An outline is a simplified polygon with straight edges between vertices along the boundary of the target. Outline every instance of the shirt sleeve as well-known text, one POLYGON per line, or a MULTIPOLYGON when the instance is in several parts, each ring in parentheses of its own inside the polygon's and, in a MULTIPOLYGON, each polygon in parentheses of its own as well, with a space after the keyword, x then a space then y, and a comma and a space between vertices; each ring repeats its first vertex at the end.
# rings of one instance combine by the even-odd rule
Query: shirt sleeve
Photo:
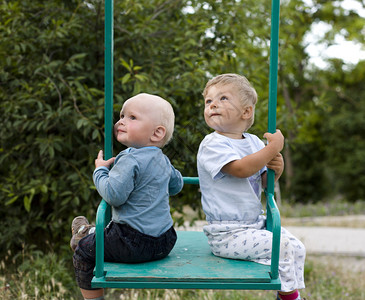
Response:
MULTIPOLYGON (((257 152, 265 147, 265 145, 263 141, 256 136, 255 135, 251 135, 253 138, 254 144, 255 142, 256 152, 257 152)), ((267 167, 265 166, 258 172, 260 172, 260 176, 261 175, 265 172, 267 171, 267 167)))
POLYGON ((233 161, 240 159, 239 153, 236 153, 229 143, 220 140, 216 140, 216 141, 208 143, 202 144, 201 154, 198 158, 201 164, 205 169, 209 173, 213 179, 219 179, 226 175, 220 170, 225 166, 225 165, 233 161))
POLYGON ((133 157, 129 155, 124 155, 116 159, 115 164, 110 171, 105 167, 101 167, 94 170, 93 177, 94 183, 96 188, 100 195, 108 204, 112 206, 117 207, 124 204, 127 200, 130 194, 134 188, 134 180, 139 170, 137 161, 133 157))
POLYGON ((171 175, 169 183, 169 195, 175 195, 181 191, 183 187, 183 178, 180 172, 177 170, 171 165, 171 175))

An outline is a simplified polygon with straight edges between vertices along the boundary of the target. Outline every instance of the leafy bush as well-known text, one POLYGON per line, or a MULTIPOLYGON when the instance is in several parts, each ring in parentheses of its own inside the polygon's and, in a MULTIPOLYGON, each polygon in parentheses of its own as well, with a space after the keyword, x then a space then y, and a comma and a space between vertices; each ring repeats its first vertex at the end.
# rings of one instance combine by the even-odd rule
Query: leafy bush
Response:
POLYGON ((96 194, 92 189, 91 177, 93 158, 102 140, 102 114, 103 94, 100 90, 101 82, 98 76, 101 62, 102 44, 97 44, 93 35, 84 32, 84 26, 97 25, 98 17, 82 3, 55 1, 3 1, 0 6, 1 14, 1 37, 0 58, 2 67, 0 71, 1 85, 0 93, 1 101, 0 110, 2 115, 0 128, 1 142, 0 172, 2 179, 0 186, 1 192, 1 214, 8 216, 0 221, 1 233, 0 243, 21 249, 21 243, 31 243, 42 245, 44 240, 52 241, 56 245, 62 244, 66 225, 68 233, 71 220, 78 211, 85 214, 93 214, 97 203, 96 194), (83 13, 79 16, 75 15, 79 12, 83 13))
MULTIPOLYGON (((84 215, 93 220, 100 199, 93 186, 91 175, 96 154, 103 144, 104 119, 103 114, 104 92, 104 2, 97 0, 42 1, 38 0, 13 0, 0 2, 0 208, 0 240, 2 257, 11 248, 15 253, 22 250, 24 244, 34 244, 46 253, 50 248, 65 252, 69 241, 70 224, 75 215, 84 215)), ((178 169, 186 176, 196 176, 196 155, 200 141, 209 130, 203 119, 203 103, 201 93, 207 79, 219 73, 234 72, 246 75, 256 88, 259 96, 255 124, 251 131, 261 136, 266 131, 269 63, 270 2, 266 1, 247 0, 243 1, 129 1, 114 1, 114 121, 117 117, 124 100, 141 91, 158 94, 172 103, 176 116, 176 128, 173 141, 164 150, 178 169)), ((348 32, 354 38, 363 39, 360 33, 364 20, 353 13, 351 25, 347 21, 346 12, 334 2, 316 3, 314 9, 309 9, 304 1, 294 0, 282 4, 279 70, 278 125, 287 137, 286 170, 287 197, 297 200, 317 201, 328 192, 326 185, 352 199, 364 197, 363 147, 364 140, 361 130, 363 126, 363 64, 352 72, 332 62, 333 69, 318 72, 308 67, 308 57, 302 42, 312 23, 322 19, 331 22, 335 19, 339 22, 328 35, 334 37, 337 32, 348 32), (322 122, 330 116, 331 122, 322 122)), ((189 187, 172 199, 173 210, 181 211, 185 204, 199 210, 200 202, 196 187, 189 187)), ((115 154, 123 148, 115 143, 115 154)))
MULTIPOLYGON (((0 251, 8 249, 22 249, 22 244, 36 244, 41 250, 46 250, 45 240, 50 241, 51 248, 59 249, 69 241, 70 222, 77 215, 85 215, 93 220, 99 199, 92 182, 93 162, 103 143, 103 81, 104 75, 103 2, 95 0, 49 1, 18 1, 1 1, 0 8, 0 60, 1 136, 0 153, 0 188, 1 214, 7 217, 0 220, 0 242, 7 246, 0 251)), ((172 103, 176 116, 175 139, 164 150, 176 166, 186 176, 196 176, 196 155, 199 143, 208 130, 203 120, 203 104, 201 93, 209 73, 219 73, 223 70, 239 71, 240 66, 246 68, 245 74, 257 82, 264 79, 264 84, 257 86, 260 94, 268 83, 263 71, 255 76, 254 63, 267 61, 267 51, 260 52, 259 47, 267 48, 266 43, 252 44, 254 37, 241 23, 234 27, 237 17, 244 18, 247 8, 231 4, 226 7, 235 12, 231 15, 213 1, 209 10, 197 3, 190 3, 196 12, 190 13, 184 10, 188 4, 183 1, 162 2, 156 1, 115 1, 114 101, 115 120, 124 100, 141 91, 158 94, 172 103), (242 53, 249 49, 257 54, 255 60, 246 59, 238 64, 232 52, 242 53), (213 37, 205 35, 208 29, 215 32, 213 37), (216 13, 220 16, 219 23, 211 16, 216 13), (243 50, 234 43, 240 43, 248 47, 243 50), (226 53, 228 42, 232 50, 226 53)), ((199 195, 195 189, 187 189, 184 195, 178 195, 173 201, 174 209, 181 210, 183 204, 190 204, 195 208, 199 207, 199 195)), ((269 30, 267 21, 255 17, 252 21, 258 36, 269 30)), ((258 13, 267 7, 263 4, 252 6, 252 12, 258 13)), ((116 152, 122 148, 115 144, 116 152)))

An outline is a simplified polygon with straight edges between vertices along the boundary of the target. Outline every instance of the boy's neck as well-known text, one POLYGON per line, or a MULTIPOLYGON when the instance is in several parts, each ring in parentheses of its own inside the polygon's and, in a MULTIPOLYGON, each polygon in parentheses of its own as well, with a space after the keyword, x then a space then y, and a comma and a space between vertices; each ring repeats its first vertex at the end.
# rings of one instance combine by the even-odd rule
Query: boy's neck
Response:
POLYGON ((244 139, 243 133, 238 133, 238 132, 236 133, 215 131, 215 132, 219 134, 227 137, 233 139, 244 139))
POLYGON ((129 148, 141 149, 142 148, 155 148, 159 149, 162 147, 151 145, 147 145, 145 146, 126 146, 129 148))

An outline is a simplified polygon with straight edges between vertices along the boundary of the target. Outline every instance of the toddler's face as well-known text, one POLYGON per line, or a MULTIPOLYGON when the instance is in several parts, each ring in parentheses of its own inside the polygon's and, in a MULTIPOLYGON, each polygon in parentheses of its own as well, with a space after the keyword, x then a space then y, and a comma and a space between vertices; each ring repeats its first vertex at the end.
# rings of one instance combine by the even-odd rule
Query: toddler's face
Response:
POLYGON ((130 99, 125 102, 120 113, 120 120, 115 124, 114 131, 117 141, 128 147, 133 147, 138 148, 152 145, 150 139, 153 134, 156 127, 157 114, 155 109, 151 109, 148 104, 140 97, 135 97, 130 99))
POLYGON ((204 115, 207 125, 219 133, 225 135, 238 134, 238 136, 242 138, 242 134, 245 128, 245 122, 242 117, 243 109, 237 89, 232 84, 226 85, 221 85, 217 84, 210 87, 205 98, 205 104, 204 115))

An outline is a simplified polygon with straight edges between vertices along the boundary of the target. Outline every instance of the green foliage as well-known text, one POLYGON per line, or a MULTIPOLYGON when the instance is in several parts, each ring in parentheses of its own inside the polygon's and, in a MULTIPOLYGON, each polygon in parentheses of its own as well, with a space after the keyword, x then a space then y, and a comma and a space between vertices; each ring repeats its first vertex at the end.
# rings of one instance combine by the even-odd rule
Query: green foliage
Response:
MULTIPOLYGON (((91 178, 94 158, 103 141, 103 3, 99 1, 55 1, 1 1, 0 89, 1 133, 0 159, 1 185, 1 212, 8 217, 1 220, 1 243, 11 248, 21 249, 23 243, 33 243, 45 249, 44 240, 50 241, 52 249, 68 243, 69 224, 74 216, 83 214, 93 218, 99 198, 93 187, 91 178)), ((142 4, 135 1, 117 1, 115 7, 115 116, 119 113, 123 100, 141 91, 156 93, 170 101, 174 107, 176 115, 175 139, 165 150, 175 165, 186 175, 196 176, 196 154, 200 141, 208 131, 203 121, 201 92, 207 79, 208 72, 215 74, 227 69, 239 72, 238 62, 232 55, 245 43, 247 47, 242 47, 260 53, 260 43, 255 47, 251 43, 255 37, 255 32, 248 32, 249 24, 235 28, 235 17, 244 18, 247 8, 240 8, 234 3, 229 3, 227 7, 233 14, 224 20, 226 11, 212 1, 208 10, 198 2, 191 3, 195 13, 185 12, 187 3, 183 1, 166 2, 156 1, 146 1, 142 4), (211 36, 205 35, 208 30, 212 32, 211 36)), ((178 210, 185 203, 199 207, 199 195, 195 190, 187 191, 183 202, 180 194, 175 202, 178 210)), ((267 22, 252 18, 253 22, 261 22, 260 30, 268 29, 267 22)), ((254 70, 252 59, 244 58, 248 69, 254 70)))
POLYGON ((365 157, 365 134, 363 129, 365 126, 364 110, 365 112, 365 89, 363 83, 365 79, 365 62, 363 61, 351 70, 344 71, 342 62, 334 61, 332 66, 334 70, 331 72, 325 72, 326 75, 324 83, 329 88, 323 96, 323 102, 328 111, 328 120, 324 125, 322 129, 324 140, 327 144, 326 151, 328 158, 328 167, 337 192, 344 194, 348 199, 353 201, 365 198, 365 169, 364 165, 365 157), (328 132, 334 132, 330 135, 324 133, 328 132))
MULTIPOLYGON (((350 70, 345 68, 340 60, 328 61, 332 67, 321 72, 308 62, 309 57, 305 50, 307 46, 304 42, 304 38, 314 23, 324 22, 333 26, 325 35, 324 41, 329 45, 334 43, 336 35, 342 35, 346 38, 362 42, 363 37, 356 28, 365 26, 365 20, 357 15, 353 10, 349 12, 340 6, 342 1, 314 1, 310 8, 305 1, 296 0, 286 2, 281 7, 281 20, 279 62, 278 127, 282 129, 286 138, 286 147, 283 152, 286 166, 285 174, 282 179, 284 196, 294 201, 306 202, 319 201, 325 197, 336 195, 340 191, 344 197, 354 200, 363 197, 360 181, 364 170, 360 171, 361 167, 359 161, 363 147, 361 141, 355 148, 355 143, 347 143, 347 138, 339 139, 337 133, 338 127, 335 114, 329 112, 339 99, 339 93, 333 93, 335 86, 342 91, 352 90, 352 94, 346 93, 348 98, 357 101, 352 97, 356 93, 362 93, 358 83, 354 80, 350 70), (350 159, 348 153, 356 151, 356 159, 350 159), (344 160, 349 162, 346 168, 340 161, 344 160), (353 22, 349 22, 349 13, 354 17, 353 22), (339 164, 333 162, 333 157, 338 157, 339 164), (347 147, 347 152, 342 151, 341 147, 347 147), (359 180, 351 180, 359 174, 359 180), (338 63, 343 67, 335 67, 338 63), (330 128, 331 123, 337 125, 330 128), (330 147, 334 150, 335 154, 331 152, 330 147), (351 178, 349 172, 353 172, 351 178)), ((353 126, 361 128, 362 124, 361 118, 353 119, 353 126)), ((361 111, 354 107, 348 107, 348 113, 353 114, 361 111)), ((343 113, 339 112, 337 117, 343 118, 343 113)), ((352 135, 351 130, 346 133, 352 135)), ((359 65, 359 70, 364 69, 359 65)), ((359 139, 364 140, 364 135, 359 139)))
MULTIPOLYGON (((22 244, 35 244, 42 250, 54 249, 67 250, 71 220, 77 215, 85 215, 93 220, 100 199, 93 186, 92 175, 94 160, 99 149, 103 147, 104 59, 104 2, 96 0, 42 1, 13 0, 0 2, 0 138, 0 213, 0 243, 5 246, 0 251, 2 255, 9 249, 22 249, 22 244)), ((268 91, 270 20, 270 5, 268 1, 187 1, 130 0, 114 2, 114 119, 116 120, 124 100, 142 91, 158 94, 172 103, 176 116, 174 139, 164 150, 178 169, 186 176, 196 176, 196 155, 200 141, 209 131, 203 119, 203 103, 201 93, 208 78, 223 72, 235 72, 246 75, 254 85, 259 95, 254 128, 250 131, 261 136, 266 131, 268 91)), ((321 72, 309 64, 303 39, 310 29, 311 23, 323 20, 334 25, 326 37, 330 44, 338 32, 361 42, 363 38, 359 31, 364 21, 353 12, 350 24, 343 9, 336 9, 337 2, 314 1, 314 8, 309 8, 305 1, 282 1, 281 11, 279 65, 278 124, 287 138, 287 146, 285 150, 286 172, 282 180, 283 194, 288 198, 299 201, 318 201, 335 187, 349 199, 364 198, 363 179, 364 137, 361 131, 362 126, 363 64, 349 71, 336 61, 331 62, 332 68, 321 72)), ((200 206, 200 197, 196 187, 189 187, 172 199, 172 210, 182 211, 182 206, 187 204, 198 210, 200 206)), ((123 148, 115 143, 115 154, 123 148)))
POLYGON ((101 15, 96 14, 80 1, 65 3, 61 1, 1 1, 1 23, 0 72, 1 124, 0 128, 1 142, 0 170, 1 178, 1 214, 8 216, 0 221, 1 229, 1 243, 20 248, 22 243, 30 243, 43 244, 44 240, 54 241, 55 245, 66 242, 67 237, 64 233, 77 210, 87 214, 93 214, 97 204, 96 193, 92 188, 91 174, 94 155, 102 142, 103 111, 102 73, 102 40, 97 44, 97 36, 90 31, 87 35, 84 28, 93 25, 101 29, 101 15), (10 238, 12 230, 17 231, 14 238, 10 238))

